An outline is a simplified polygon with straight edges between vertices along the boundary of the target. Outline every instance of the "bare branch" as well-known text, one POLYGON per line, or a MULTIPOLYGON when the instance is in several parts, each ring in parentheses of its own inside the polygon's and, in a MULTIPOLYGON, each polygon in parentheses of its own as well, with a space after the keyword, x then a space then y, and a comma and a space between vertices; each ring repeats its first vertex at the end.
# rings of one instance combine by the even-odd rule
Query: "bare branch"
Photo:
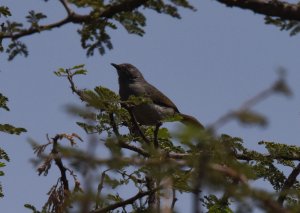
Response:
POLYGON ((173 188, 172 191, 172 197, 171 210, 174 211, 175 205, 175 204, 177 201, 178 200, 176 196, 176 189, 173 188))
POLYGON ((217 0, 217 1, 230 7, 239 7, 239 8, 251 10, 256 13, 262 14, 268 16, 272 16, 281 18, 289 20, 295 20, 300 21, 300 5, 296 3, 294 4, 282 1, 276 0, 217 0))
POLYGON ((69 7, 66 1, 64 0, 60 0, 60 1, 64 7, 67 12, 68 15, 70 16, 73 12, 69 7))
MULTIPOLYGON (((277 160, 285 160, 296 161, 300 161, 300 156, 285 155, 277 154, 271 154, 273 155, 267 154, 263 154, 262 157, 277 160)), ((187 158, 191 157, 191 154, 187 153, 167 153, 167 157, 178 160, 187 158)), ((239 160, 243 160, 247 161, 256 160, 256 159, 251 157, 251 156, 244 154, 237 154, 236 152, 235 157, 239 160)), ((201 154, 200 152, 199 155, 201 154)))
POLYGON ((273 86, 269 88, 268 88, 265 90, 264 90, 252 98, 248 100, 240 106, 237 110, 231 111, 222 116, 216 121, 212 124, 210 125, 208 129, 215 130, 218 128, 219 128, 235 117, 236 113, 241 111, 246 110, 252 107, 256 104, 273 94, 274 90, 273 86))
POLYGON ((55 156, 54 159, 55 163, 59 169, 61 174, 61 176, 60 180, 62 181, 64 188, 65 189, 67 193, 69 191, 69 187, 68 180, 66 176, 66 172, 67 170, 64 166, 62 162, 61 157, 58 157, 58 149, 57 151, 58 140, 61 139, 61 135, 57 134, 53 139, 53 147, 51 153, 55 156))

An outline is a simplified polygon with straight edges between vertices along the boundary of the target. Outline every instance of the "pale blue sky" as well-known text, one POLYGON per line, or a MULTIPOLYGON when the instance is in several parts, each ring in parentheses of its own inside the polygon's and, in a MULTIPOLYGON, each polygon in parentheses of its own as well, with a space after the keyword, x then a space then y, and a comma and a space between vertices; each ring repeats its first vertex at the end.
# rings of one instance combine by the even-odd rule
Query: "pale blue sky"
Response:
MULTIPOLYGON (((265 26, 262 15, 256 15, 250 11, 228 8, 214 1, 202 1, 192 0, 198 11, 181 10, 182 20, 178 20, 149 11, 146 12, 148 18, 145 36, 141 38, 133 35, 128 35, 123 28, 111 32, 114 49, 103 56, 95 55, 89 58, 85 57, 85 51, 81 49, 79 38, 76 32, 77 26, 71 25, 49 32, 21 39, 28 44, 29 58, 18 57, 12 62, 5 61, 8 56, 1 54, 0 91, 10 99, 9 106, 12 112, 1 112, 1 123, 9 123, 27 128, 28 132, 19 136, 1 134, 0 146, 6 150, 11 157, 11 161, 5 169, 6 175, 1 180, 4 187, 5 197, 0 202, 1 212, 24 212, 23 203, 31 203, 39 207, 45 201, 47 191, 58 175, 55 167, 47 177, 39 177, 29 160, 34 154, 27 141, 30 137, 41 143, 46 143, 46 133, 53 135, 63 132, 77 132, 84 136, 84 132, 75 125, 76 119, 66 114, 63 109, 66 104, 79 103, 78 98, 72 95, 67 82, 54 76, 53 71, 61 67, 65 68, 84 63, 89 71, 88 75, 76 79, 76 83, 82 88, 92 88, 100 84, 118 92, 117 77, 114 68, 110 66, 111 62, 117 63, 128 62, 137 66, 143 73, 146 79, 170 97, 182 112, 194 115, 206 126, 230 110, 236 108, 244 101, 267 87, 277 78, 276 71, 280 65, 288 70, 287 79, 295 95, 291 98, 276 96, 258 105, 255 109, 269 117, 269 126, 265 128, 243 128, 233 121, 218 131, 243 138, 248 147, 257 150, 265 150, 256 144, 261 140, 267 140, 296 145, 300 126, 300 102, 299 98, 300 88, 299 56, 300 36, 290 37, 287 32, 282 32, 273 26, 265 26)), ((46 13, 52 21, 64 17, 64 12, 57 1, 44 2, 39 0, 16 1, 4 0, 0 4, 9 6, 16 20, 23 20, 29 10, 34 9, 46 13)), ((178 202, 178 206, 189 206, 188 198, 178 202)))

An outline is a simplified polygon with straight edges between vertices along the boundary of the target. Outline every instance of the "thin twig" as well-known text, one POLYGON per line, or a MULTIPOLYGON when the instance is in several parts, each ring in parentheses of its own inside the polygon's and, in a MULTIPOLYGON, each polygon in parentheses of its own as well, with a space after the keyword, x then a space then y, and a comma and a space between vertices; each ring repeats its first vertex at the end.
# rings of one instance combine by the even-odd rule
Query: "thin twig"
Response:
POLYGON ((128 111, 130 115, 132 123, 133 123, 135 129, 137 130, 139 134, 142 138, 147 144, 150 144, 150 142, 146 136, 145 136, 140 127, 134 115, 135 114, 133 114, 131 109, 126 108, 128 111))
MULTIPOLYGON (((157 212, 159 213, 160 211, 160 198, 158 193, 156 192, 152 193, 154 194, 149 195, 148 205, 149 204, 150 211, 157 212)), ((147 186, 149 190, 150 190, 156 186, 159 185, 160 182, 159 178, 154 178, 151 176, 149 174, 146 178, 147 182, 147 186)), ((158 135, 159 129, 162 124, 163 123, 159 123, 155 126, 154 135, 154 139, 153 144, 154 142, 154 148, 157 149, 159 148, 158 137, 158 135)), ((160 168, 159 167, 157 172, 160 172, 160 168)))
POLYGON ((119 143, 120 147, 136 152, 139 154, 140 154, 145 157, 150 157, 150 154, 145 151, 141 148, 131 145, 123 141, 122 140, 117 126, 115 121, 113 113, 110 113, 109 116, 111 125, 119 143))
POLYGON ((272 87, 268 88, 265 90, 264 90, 252 98, 243 103, 237 110, 231 111, 222 116, 216 121, 210 125, 209 125, 208 129, 215 130, 219 128, 225 124, 233 118, 234 118, 237 112, 244 111, 252 107, 258 103, 265 99, 274 93, 274 87, 272 84, 272 87))
POLYGON ((171 210, 173 211, 175 207, 175 204, 177 201, 178 200, 176 196, 176 189, 173 188, 172 191, 172 197, 171 210))
POLYGON ((140 199, 145 196, 149 195, 154 192, 160 189, 159 187, 149 191, 142 191, 137 193, 137 194, 130 198, 126 200, 115 203, 101 209, 97 209, 90 212, 91 213, 105 213, 111 211, 120 207, 122 207, 133 203, 137 200, 140 199))
MULTIPOLYGON (((300 155, 285 155, 272 153, 272 155, 270 154, 262 154, 261 156, 264 158, 278 160, 298 161, 300 161, 300 155)), ((202 152, 197 154, 183 153, 166 153, 166 157, 177 160, 186 159, 196 155, 197 156, 203 153, 204 152, 202 152)), ((247 161, 258 160, 257 159, 246 154, 240 153, 242 154, 235 153, 235 158, 239 160, 242 160, 247 161)))
POLYGON ((141 148, 134 146, 122 141, 119 141, 119 145, 123 148, 136 152, 141 155, 145 157, 150 157, 150 154, 145 151, 141 148))
POLYGON ((293 186, 297 179, 297 177, 300 173, 300 162, 292 171, 291 173, 286 180, 283 185, 281 190, 277 201, 282 205, 283 205, 285 198, 286 200, 287 195, 287 191, 293 186))
POLYGON ((120 134, 117 126, 115 121, 113 113, 109 113, 110 122, 113 129, 113 131, 117 138, 120 140, 119 137, 120 139, 120 134))
POLYGON ((122 174, 120 175, 125 176, 132 180, 133 180, 138 183, 143 184, 147 183, 146 182, 145 180, 137 177, 132 174, 128 174, 124 171, 117 171, 117 173, 122 174))
POLYGON ((200 213, 202 212, 201 203, 201 190, 203 182, 206 176, 207 168, 209 160, 209 156, 208 153, 204 152, 203 153, 203 154, 198 156, 196 159, 196 163, 197 163, 195 168, 196 170, 196 174, 194 178, 193 191, 194 195, 193 200, 194 212, 196 213, 200 213))
POLYGON ((156 149, 159 148, 158 137, 159 129, 162 124, 160 121, 158 124, 156 124, 154 132, 154 146, 156 149))
POLYGON ((101 175, 100 181, 97 188, 96 203, 95 209, 101 208, 100 207, 100 195, 104 185, 104 181, 106 173, 106 172, 110 170, 111 169, 106 169, 108 170, 103 171, 101 175))
POLYGON ((157 212, 158 208, 157 210, 157 193, 154 193, 156 192, 152 190, 155 188, 155 184, 156 184, 154 180, 150 175, 146 175, 146 185, 149 191, 153 191, 153 192, 149 194, 148 201, 148 207, 151 213, 152 212, 157 212))
POLYGON ((69 16, 74 12, 69 8, 68 3, 64 0, 59 0, 62 4, 66 11, 69 16))
POLYGON ((58 144, 58 140, 61 139, 61 135, 57 134, 53 139, 53 147, 51 153, 55 156, 54 159, 55 163, 59 169, 61 174, 61 176, 60 180, 62 181, 64 188, 65 189, 67 193, 69 190, 69 186, 68 181, 66 175, 66 170, 67 170, 64 166, 62 162, 61 157, 58 156, 58 152, 57 148, 58 144))
POLYGON ((73 93, 77 94, 83 102, 84 99, 83 94, 80 89, 79 91, 75 85, 74 81, 73 80, 73 75, 67 68, 66 73, 67 71, 67 76, 66 76, 71 86, 70 87, 73 93))

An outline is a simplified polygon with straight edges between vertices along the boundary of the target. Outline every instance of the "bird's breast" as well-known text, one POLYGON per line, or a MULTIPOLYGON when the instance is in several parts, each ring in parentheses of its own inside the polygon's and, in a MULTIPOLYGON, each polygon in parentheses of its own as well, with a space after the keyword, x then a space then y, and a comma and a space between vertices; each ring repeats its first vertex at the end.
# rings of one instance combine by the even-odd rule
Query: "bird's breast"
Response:
POLYGON ((123 82, 125 83, 120 83, 119 93, 122 100, 126 100, 131 96, 144 96, 145 94, 145 87, 142 86, 142 84, 134 83, 130 83, 130 84, 127 82, 123 82))

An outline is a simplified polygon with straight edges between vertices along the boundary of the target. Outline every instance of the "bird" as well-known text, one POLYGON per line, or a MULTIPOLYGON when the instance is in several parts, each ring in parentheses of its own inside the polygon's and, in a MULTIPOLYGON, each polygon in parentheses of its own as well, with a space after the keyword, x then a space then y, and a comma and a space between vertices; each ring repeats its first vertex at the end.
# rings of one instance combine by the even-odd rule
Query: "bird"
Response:
POLYGON ((175 104, 165 95, 158 89, 154 86, 147 82, 142 73, 133 65, 128 63, 124 63, 120 64, 111 63, 112 66, 117 70, 119 87, 119 94, 122 101, 127 101, 130 96, 144 97, 150 99, 151 102, 142 103, 131 107, 132 112, 137 122, 141 124, 141 125, 150 126, 160 125, 163 121, 163 120, 174 116, 178 114, 180 118, 180 122, 188 126, 193 126, 202 129, 204 129, 203 125, 194 117, 180 112, 175 104))

